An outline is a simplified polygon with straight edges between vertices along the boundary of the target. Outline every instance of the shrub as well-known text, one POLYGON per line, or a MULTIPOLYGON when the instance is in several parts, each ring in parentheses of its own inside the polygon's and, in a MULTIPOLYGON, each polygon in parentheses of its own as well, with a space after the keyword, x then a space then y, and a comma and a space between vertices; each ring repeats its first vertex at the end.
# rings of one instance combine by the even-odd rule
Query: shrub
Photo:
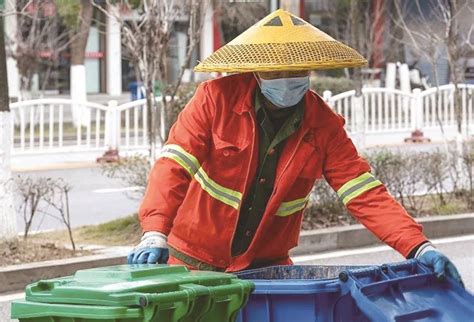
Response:
POLYGON ((125 185, 134 187, 137 189, 132 192, 127 192, 127 196, 133 199, 141 199, 145 191, 148 182, 148 178, 151 168, 151 164, 148 157, 140 155, 133 155, 135 156, 121 158, 118 163, 103 163, 101 166, 102 173, 111 178, 115 178, 123 181, 125 185))
POLYGON ((305 211, 304 218, 302 225, 302 228, 306 230, 333 226, 340 223, 349 224, 356 222, 349 214, 337 195, 327 183, 325 180, 318 180, 315 184, 307 207, 305 211))
POLYGON ((465 143, 463 148, 462 163, 461 172, 463 175, 463 182, 461 190, 459 192, 461 196, 467 204, 470 211, 474 210, 474 141, 470 141, 472 142, 465 143))
POLYGON ((311 83, 310 85, 311 89, 322 95, 324 91, 328 90, 332 92, 332 96, 342 92, 349 91, 354 89, 354 85, 353 81, 347 78, 341 77, 336 77, 320 76, 316 75, 311 77, 311 83))

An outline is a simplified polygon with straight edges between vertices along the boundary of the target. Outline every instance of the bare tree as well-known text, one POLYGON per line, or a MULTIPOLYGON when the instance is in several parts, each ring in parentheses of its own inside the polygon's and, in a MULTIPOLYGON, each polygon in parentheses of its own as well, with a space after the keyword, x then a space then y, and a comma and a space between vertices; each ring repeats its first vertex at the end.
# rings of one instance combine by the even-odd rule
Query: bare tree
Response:
POLYGON ((122 28, 122 41, 127 55, 131 58, 131 62, 135 65, 138 77, 144 83, 147 106, 147 125, 149 145, 149 155, 153 161, 157 144, 162 142, 167 138, 161 136, 161 125, 157 120, 163 109, 165 120, 163 133, 167 133, 169 126, 167 120, 172 113, 178 91, 181 85, 181 81, 185 70, 188 66, 194 50, 198 42, 204 13, 204 7, 207 1, 189 0, 166 0, 160 1, 146 0, 138 2, 129 0, 114 1, 105 0, 105 8, 94 3, 94 5, 107 15, 118 22, 122 28), (188 21, 187 30, 187 45, 184 64, 179 67, 178 76, 174 82, 170 82, 170 72, 168 68, 168 61, 170 46, 170 40, 175 30, 176 21, 188 21), (161 87, 162 105, 156 102, 154 88, 157 83, 161 87))
POLYGON ((22 97, 28 96, 28 92, 32 90, 32 83, 33 75, 38 72, 41 66, 46 65, 46 76, 42 83, 41 90, 47 83, 51 69, 57 66, 60 55, 69 47, 70 39, 68 34, 61 25, 61 20, 56 13, 56 4, 52 1, 26 0, 16 0, 16 12, 8 12, 5 14, 12 14, 16 16, 17 25, 16 32, 7 41, 8 54, 17 61, 18 70, 20 74, 20 88, 22 97))
POLYGON ((127 191, 126 195, 132 199, 138 200, 142 199, 148 184, 148 179, 151 169, 151 165, 147 157, 139 155, 122 158, 116 163, 104 163, 101 169, 103 174, 104 174, 108 177, 118 179, 124 183, 126 187, 133 187, 133 191, 127 191))
POLYGON ((268 14, 266 6, 261 2, 230 2, 227 0, 215 0, 214 3, 215 15, 222 29, 224 43, 230 41, 239 35, 254 24, 263 18, 268 14))
POLYGON ((55 215, 49 211, 45 212, 47 214, 59 220, 66 226, 73 251, 76 252, 76 247, 73 236, 72 229, 72 225, 70 212, 69 193, 72 187, 61 178, 58 179, 53 181, 48 192, 44 197, 45 202, 57 213, 55 215))
MULTIPOLYGON (((462 82, 464 75, 464 69, 466 61, 465 57, 474 53, 474 39, 473 35, 474 25, 470 25, 469 30, 461 30, 459 19, 464 13, 471 16, 474 12, 474 5, 473 1, 443 0, 422 1, 418 0, 410 1, 394 0, 394 11, 392 18, 395 25, 403 30, 404 37, 394 39, 404 46, 418 59, 425 59, 432 65, 435 86, 439 87, 439 77, 437 67, 440 58, 444 56, 447 60, 450 72, 450 79, 454 86, 454 107, 458 134, 462 135, 463 130, 461 97, 458 84, 462 82)), ((440 118, 437 114, 438 123, 442 126, 440 118)))
POLYGON ((42 178, 44 177, 34 178, 17 176, 15 179, 15 186, 20 198, 18 213, 22 214, 25 225, 24 235, 23 236, 26 241, 34 219, 36 217, 37 213, 41 211, 40 206, 41 203, 50 192, 51 188, 53 182, 51 178, 42 178))

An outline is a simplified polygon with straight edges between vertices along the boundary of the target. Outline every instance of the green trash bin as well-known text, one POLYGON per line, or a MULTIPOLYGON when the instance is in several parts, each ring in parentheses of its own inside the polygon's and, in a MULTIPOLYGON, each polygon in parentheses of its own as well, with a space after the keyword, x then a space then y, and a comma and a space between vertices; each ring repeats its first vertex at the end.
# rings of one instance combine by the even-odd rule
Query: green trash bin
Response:
POLYGON ((23 321, 44 322, 48 321, 63 322, 111 321, 130 322, 135 321, 158 322, 230 322, 235 320, 238 311, 246 304, 248 297, 254 286, 252 282, 239 279, 231 274, 189 270, 183 266, 153 265, 123 265, 83 270, 77 271, 74 276, 41 281, 28 285, 25 290, 26 300, 12 302, 11 317, 23 321))

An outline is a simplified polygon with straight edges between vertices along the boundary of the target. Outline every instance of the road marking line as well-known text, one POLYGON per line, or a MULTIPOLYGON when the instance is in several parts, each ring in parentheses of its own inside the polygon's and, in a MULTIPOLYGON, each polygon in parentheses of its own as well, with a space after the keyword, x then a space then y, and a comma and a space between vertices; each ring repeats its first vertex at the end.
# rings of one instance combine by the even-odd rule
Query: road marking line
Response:
MULTIPOLYGON (((391 250, 390 246, 376 246, 374 247, 369 247, 354 249, 334 251, 311 255, 304 255, 300 256, 292 257, 292 259, 295 263, 299 263, 309 261, 325 259, 330 258, 336 258, 349 256, 354 255, 360 255, 373 253, 391 250)), ((430 240, 435 245, 446 244, 465 241, 469 241, 474 240, 474 235, 464 235, 466 236, 449 237, 430 240)))
POLYGON ((25 294, 23 291, 22 293, 18 293, 5 295, 0 296, 0 303, 3 302, 9 302, 15 300, 23 299, 25 298, 25 294))
POLYGON ((437 245, 438 244, 444 244, 457 242, 468 241, 474 240, 474 235, 462 235, 464 236, 449 237, 441 238, 432 240, 433 244, 437 245))
POLYGON ((92 192, 97 193, 110 193, 121 192, 132 191, 136 191, 141 190, 141 187, 135 186, 131 186, 133 187, 117 188, 113 188, 97 189, 92 191, 92 192))

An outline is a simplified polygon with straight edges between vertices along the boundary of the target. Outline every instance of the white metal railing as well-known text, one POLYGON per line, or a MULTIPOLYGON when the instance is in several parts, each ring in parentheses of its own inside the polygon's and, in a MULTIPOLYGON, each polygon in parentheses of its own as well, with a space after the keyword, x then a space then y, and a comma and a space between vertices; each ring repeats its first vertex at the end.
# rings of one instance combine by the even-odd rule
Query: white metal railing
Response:
POLYGON ((410 129, 413 125, 413 120, 410 107, 411 102, 413 98, 413 94, 403 92, 399 90, 393 90, 385 88, 363 88, 359 107, 357 103, 354 90, 349 91, 332 96, 330 91, 325 91, 323 97, 334 110, 346 119, 346 127, 349 132, 353 132, 361 129, 365 132, 374 132, 393 131, 410 129), (358 123, 358 116, 360 119, 358 123))
MULTIPOLYGON (((422 101, 421 103, 423 107, 423 127, 428 128, 437 128, 441 124, 444 126, 456 126, 455 112, 454 91, 454 85, 450 84, 441 86, 438 88, 432 88, 422 92, 420 94, 422 101)), ((462 119, 465 123, 465 125, 474 125, 474 110, 473 105, 474 89, 474 85, 464 84, 460 84, 458 87, 461 99, 461 107, 462 119)))
MULTIPOLYGON (((87 151, 104 150, 111 148, 127 151, 139 149, 146 149, 148 118, 145 99, 118 105, 116 101, 110 101, 105 105, 89 102, 78 102, 67 99, 36 99, 38 100, 22 101, 11 104, 11 136, 12 155, 42 153, 64 151, 87 151)), ((405 134, 416 129, 440 132, 440 123, 446 128, 456 128, 454 105, 454 85, 446 85, 438 88, 433 88, 423 91, 416 89, 411 93, 385 88, 363 88, 361 97, 356 97, 354 90, 332 96, 328 90, 323 93, 323 97, 334 110, 345 117, 347 130, 351 134, 376 135, 399 133, 405 134)), ((474 132, 474 85, 460 84, 459 88, 461 100, 462 118, 465 131, 474 132)), ((394 137, 393 142, 382 142, 382 144, 400 142, 400 137, 394 137)), ((164 114, 161 108, 160 123, 164 125, 164 114)), ((165 126, 161 127, 163 138, 165 126)), ((157 97, 157 102, 161 102, 162 97, 157 97)))
MULTIPOLYGON (((133 150, 147 147, 147 112, 145 99, 130 102, 120 105, 115 101, 109 101, 107 106, 91 102, 78 102, 68 99, 56 99, 52 98, 17 102, 10 104, 12 149, 12 155, 58 152, 93 151, 119 148, 123 150, 133 150)), ((157 102, 161 102, 161 97, 157 97, 157 102)))
MULTIPOLYGON (((325 91, 322 96, 334 110, 346 118, 346 127, 349 133, 362 133, 366 134, 389 133, 400 131, 404 132, 417 129, 439 129, 441 124, 445 127, 454 127, 457 123, 455 118, 454 101, 454 85, 450 84, 426 90, 415 89, 412 93, 408 93, 393 89, 381 88, 362 88, 362 96, 356 98, 354 90, 332 96, 331 91, 325 91)), ((473 105, 474 85, 468 84, 460 84, 458 88, 460 92, 463 127, 465 132, 472 131, 474 126, 474 110, 473 105)))
POLYGON ((108 107, 100 104, 89 102, 77 102, 67 99, 39 99, 34 100, 11 103, 11 132, 13 153, 30 153, 63 150, 69 150, 98 149, 106 147, 108 143, 106 122, 108 107))

